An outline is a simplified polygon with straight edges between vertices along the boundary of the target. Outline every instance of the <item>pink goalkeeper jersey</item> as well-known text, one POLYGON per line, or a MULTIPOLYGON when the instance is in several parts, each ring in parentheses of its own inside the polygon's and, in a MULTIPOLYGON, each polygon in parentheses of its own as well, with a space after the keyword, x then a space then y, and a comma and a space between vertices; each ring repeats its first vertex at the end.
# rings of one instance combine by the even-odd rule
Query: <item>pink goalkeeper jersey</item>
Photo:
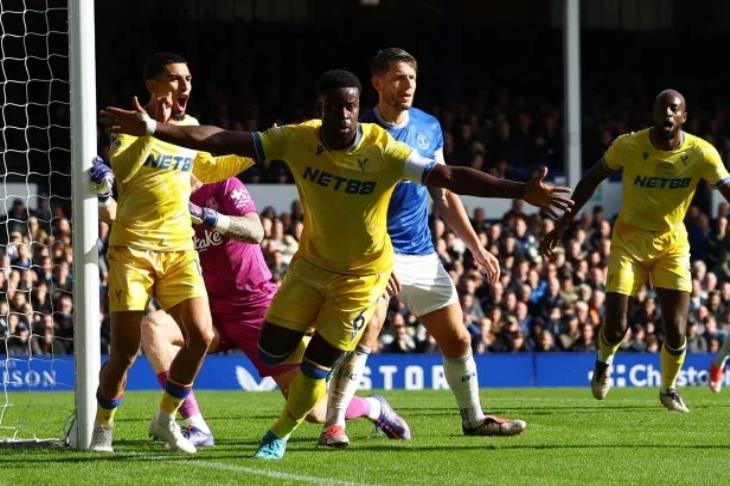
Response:
MULTIPOLYGON (((201 225, 196 225, 194 240, 195 246, 199 254, 205 282, 212 312, 233 310, 270 301, 278 286, 271 282, 271 275, 262 253, 260 245, 244 243, 221 235, 216 231, 208 229, 201 225)), ((256 212, 255 205, 243 182, 233 177, 221 182, 204 185, 191 194, 190 200, 197 205, 214 209, 223 214, 233 216, 241 216, 256 212)))

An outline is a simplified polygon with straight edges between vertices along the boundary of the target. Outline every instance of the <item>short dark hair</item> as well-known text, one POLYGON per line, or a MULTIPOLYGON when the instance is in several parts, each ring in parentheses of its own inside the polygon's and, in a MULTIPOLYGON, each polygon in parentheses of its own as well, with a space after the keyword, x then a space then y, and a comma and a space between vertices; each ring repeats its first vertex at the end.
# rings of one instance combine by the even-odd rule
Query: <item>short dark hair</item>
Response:
POLYGON ((146 61, 143 70, 144 81, 145 80, 153 79, 162 73, 164 66, 176 63, 182 63, 187 64, 187 60, 179 54, 164 52, 153 53, 146 61))
POLYGON ((316 93, 318 97, 325 92, 333 89, 346 88, 357 88, 360 93, 362 90, 361 84, 358 78, 352 73, 348 71, 340 69, 336 69, 327 71, 320 76, 316 84, 316 93))
POLYGON ((396 61, 401 61, 411 65, 416 72, 418 67, 415 57, 403 49, 395 47, 391 47, 389 48, 381 49, 376 54, 371 63, 371 73, 374 75, 378 75, 383 74, 389 71, 391 62, 396 61))

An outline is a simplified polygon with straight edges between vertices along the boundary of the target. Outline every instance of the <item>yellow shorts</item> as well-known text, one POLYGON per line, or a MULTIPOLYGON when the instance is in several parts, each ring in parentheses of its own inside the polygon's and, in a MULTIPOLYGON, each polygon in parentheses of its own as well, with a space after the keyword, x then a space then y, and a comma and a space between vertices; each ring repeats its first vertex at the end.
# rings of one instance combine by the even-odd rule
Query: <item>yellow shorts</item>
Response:
POLYGON ((606 291, 632 296, 636 296, 641 288, 650 278, 653 287, 691 292, 690 252, 686 231, 683 227, 666 233, 659 233, 643 229, 617 221, 612 237, 606 291))
POLYGON ((116 246, 110 246, 108 252, 109 268, 109 305, 111 311, 141 311, 145 309, 150 298, 154 297, 162 307, 166 310, 187 299, 207 296, 197 251, 193 250, 183 251, 157 251, 116 246))
POLYGON ((352 351, 359 341, 366 326, 375 311, 379 299, 387 285, 389 272, 360 276, 335 273, 315 266, 301 258, 295 258, 289 267, 285 277, 270 306, 265 319, 269 322, 299 332, 304 332, 314 323, 316 330, 329 344, 342 351, 352 351))

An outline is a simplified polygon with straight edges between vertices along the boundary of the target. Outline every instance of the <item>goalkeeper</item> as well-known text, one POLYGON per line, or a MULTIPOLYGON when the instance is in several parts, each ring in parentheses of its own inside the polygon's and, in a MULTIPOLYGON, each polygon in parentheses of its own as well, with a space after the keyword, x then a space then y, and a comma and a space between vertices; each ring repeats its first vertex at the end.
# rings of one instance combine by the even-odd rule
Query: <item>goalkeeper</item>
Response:
MULTIPOLYGON (((298 371, 305 342, 286 364, 271 366, 261 361, 257 354, 257 344, 265 313, 277 289, 271 277, 259 244, 264 237, 264 230, 249 192, 241 181, 233 177, 223 182, 205 185, 193 178, 189 208, 195 228, 194 242, 199 255, 213 320, 214 336, 209 352, 222 352, 232 349, 240 349, 249 358, 261 376, 271 376, 286 397, 289 385, 298 371)), ((173 318, 166 311, 159 310, 146 315, 142 322, 142 347, 163 388, 166 384, 170 365, 183 342, 183 335, 173 318)), ((213 446, 215 441, 212 432, 202 415, 193 391, 180 406, 180 414, 187 424, 181 434, 197 447, 213 446)), ((355 397, 347 411, 348 418, 369 417, 381 430, 401 420, 382 397, 367 398, 355 397), (361 414, 361 410, 370 410, 370 414, 361 414)), ((101 217, 110 224, 115 218, 115 202, 109 197, 113 176, 110 169, 100 158, 91 169, 92 180, 100 191, 99 198, 103 208, 101 217)), ((311 422, 324 423, 326 400, 321 400, 307 418, 311 422)))

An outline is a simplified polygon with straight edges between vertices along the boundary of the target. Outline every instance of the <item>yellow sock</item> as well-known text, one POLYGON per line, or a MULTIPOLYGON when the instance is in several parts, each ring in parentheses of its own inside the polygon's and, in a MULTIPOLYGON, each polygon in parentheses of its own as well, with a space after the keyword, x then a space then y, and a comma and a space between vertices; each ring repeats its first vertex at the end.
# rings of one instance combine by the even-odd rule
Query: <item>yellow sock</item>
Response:
POLYGON ((160 410, 170 415, 175 415, 182 404, 192 390, 192 384, 188 385, 182 385, 172 381, 168 378, 160 405, 160 410))
POLYGON ((665 391, 670 388, 675 388, 676 384, 676 380, 685 360, 686 352, 686 338, 685 341, 679 349, 670 348, 665 342, 662 347, 661 352, 662 387, 665 391))
POLYGON ((108 409, 97 405, 97 410, 95 422, 100 425, 107 426, 112 426, 114 421, 114 417, 118 409, 118 407, 108 409))
POLYGON ((270 429, 278 438, 287 438, 303 421, 307 415, 326 394, 326 376, 328 371, 314 366, 307 363, 303 363, 301 372, 294 378, 289 387, 289 392, 285 407, 280 417, 270 429))
POLYGON ((111 399, 107 399, 103 398, 97 389, 96 400, 97 398, 97 411, 95 421, 97 424, 105 426, 112 426, 116 412, 121 404, 123 396, 121 395, 111 399))
POLYGON ((599 332, 598 341, 598 361, 608 364, 611 364, 614 356, 620 346, 620 342, 615 344, 608 343, 604 335, 603 326, 599 332))

